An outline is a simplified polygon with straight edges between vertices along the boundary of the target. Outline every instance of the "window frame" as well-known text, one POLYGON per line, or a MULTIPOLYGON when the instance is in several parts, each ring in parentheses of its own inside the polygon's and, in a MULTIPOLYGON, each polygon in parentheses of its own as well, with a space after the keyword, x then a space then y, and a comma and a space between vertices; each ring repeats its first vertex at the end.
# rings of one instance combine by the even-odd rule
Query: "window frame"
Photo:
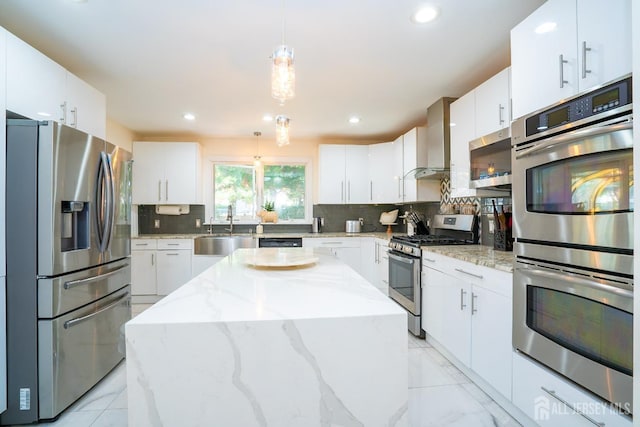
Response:
MULTIPOLYGON (((262 157, 260 160, 260 166, 256 173, 256 191, 259 207, 264 203, 263 197, 264 175, 263 165, 300 165, 305 166, 305 205, 304 210, 305 214, 304 219, 292 220, 286 220, 278 219, 278 224, 310 224, 311 220, 313 207, 312 192, 312 159, 308 157, 262 157)), ((227 221, 215 220, 211 221, 214 211, 214 164, 241 165, 255 165, 255 159, 252 157, 238 156, 229 157, 217 156, 211 156, 205 160, 203 177, 204 181, 203 185, 205 209, 205 223, 222 224, 227 224, 227 221)), ((255 225, 260 223, 260 218, 256 217, 254 219, 239 221, 234 220, 234 224, 242 224, 255 225)))

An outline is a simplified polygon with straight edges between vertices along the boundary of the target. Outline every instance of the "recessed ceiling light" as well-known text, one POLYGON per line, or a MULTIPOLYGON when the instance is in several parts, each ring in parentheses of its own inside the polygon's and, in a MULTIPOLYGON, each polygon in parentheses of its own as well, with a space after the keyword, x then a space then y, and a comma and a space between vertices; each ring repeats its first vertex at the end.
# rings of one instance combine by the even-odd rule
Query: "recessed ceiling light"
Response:
POLYGON ((192 121, 195 120, 195 115, 191 113, 185 113, 184 115, 183 113, 183 118, 186 120, 192 121))
POLYGON ((273 121, 273 116, 269 114, 265 114, 262 119, 264 120, 262 121, 269 122, 273 121))
POLYGON ((427 23, 433 21, 437 18, 439 14, 439 10, 436 6, 430 5, 426 5, 417 10, 411 17, 412 22, 419 24, 427 23))
POLYGON ((534 31, 538 34, 542 34, 554 31, 555 30, 557 26, 557 22, 545 22, 536 27, 534 31))
POLYGON ((51 115, 50 113, 46 112, 37 112, 38 115, 44 117, 50 117, 51 115))
POLYGON ((349 123, 356 124, 360 122, 361 120, 360 118, 356 116, 353 116, 349 118, 349 123))

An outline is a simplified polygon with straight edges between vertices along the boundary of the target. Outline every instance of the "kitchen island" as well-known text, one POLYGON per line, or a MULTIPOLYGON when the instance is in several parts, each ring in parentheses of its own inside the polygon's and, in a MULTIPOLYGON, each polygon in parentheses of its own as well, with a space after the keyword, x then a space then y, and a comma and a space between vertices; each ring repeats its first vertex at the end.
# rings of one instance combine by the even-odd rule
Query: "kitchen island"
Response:
POLYGON ((203 426, 314 426, 329 425, 358 426, 407 425, 407 319, 404 311, 345 264, 330 255, 307 248, 264 248, 260 249, 239 249, 126 324, 129 425, 141 426, 176 425, 203 426), (269 264, 263 255, 270 252, 273 266, 284 260, 304 264, 296 267, 259 267, 251 264, 269 264))

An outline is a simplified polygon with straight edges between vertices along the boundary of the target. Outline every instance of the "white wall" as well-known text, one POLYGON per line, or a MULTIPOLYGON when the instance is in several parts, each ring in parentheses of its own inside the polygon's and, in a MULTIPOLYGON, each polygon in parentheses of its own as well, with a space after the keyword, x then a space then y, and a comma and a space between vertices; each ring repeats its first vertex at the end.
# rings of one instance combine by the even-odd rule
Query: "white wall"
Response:
POLYGON ((132 142, 136 139, 135 135, 132 131, 107 117, 106 140, 109 142, 127 150, 127 151, 132 152, 132 142))

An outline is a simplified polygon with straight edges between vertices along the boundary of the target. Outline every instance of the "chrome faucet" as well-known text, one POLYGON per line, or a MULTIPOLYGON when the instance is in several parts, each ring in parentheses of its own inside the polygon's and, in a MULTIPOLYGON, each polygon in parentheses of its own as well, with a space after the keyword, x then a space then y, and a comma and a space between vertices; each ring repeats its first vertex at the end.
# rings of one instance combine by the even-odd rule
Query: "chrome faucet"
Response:
POLYGON ((214 218, 212 215, 210 218, 210 221, 208 229, 208 234, 213 234, 213 224, 214 218))
POLYGON ((232 205, 228 205, 227 216, 227 218, 226 219, 230 222, 230 226, 227 230, 226 228, 225 230, 230 232, 231 235, 233 232, 233 209, 232 205))

